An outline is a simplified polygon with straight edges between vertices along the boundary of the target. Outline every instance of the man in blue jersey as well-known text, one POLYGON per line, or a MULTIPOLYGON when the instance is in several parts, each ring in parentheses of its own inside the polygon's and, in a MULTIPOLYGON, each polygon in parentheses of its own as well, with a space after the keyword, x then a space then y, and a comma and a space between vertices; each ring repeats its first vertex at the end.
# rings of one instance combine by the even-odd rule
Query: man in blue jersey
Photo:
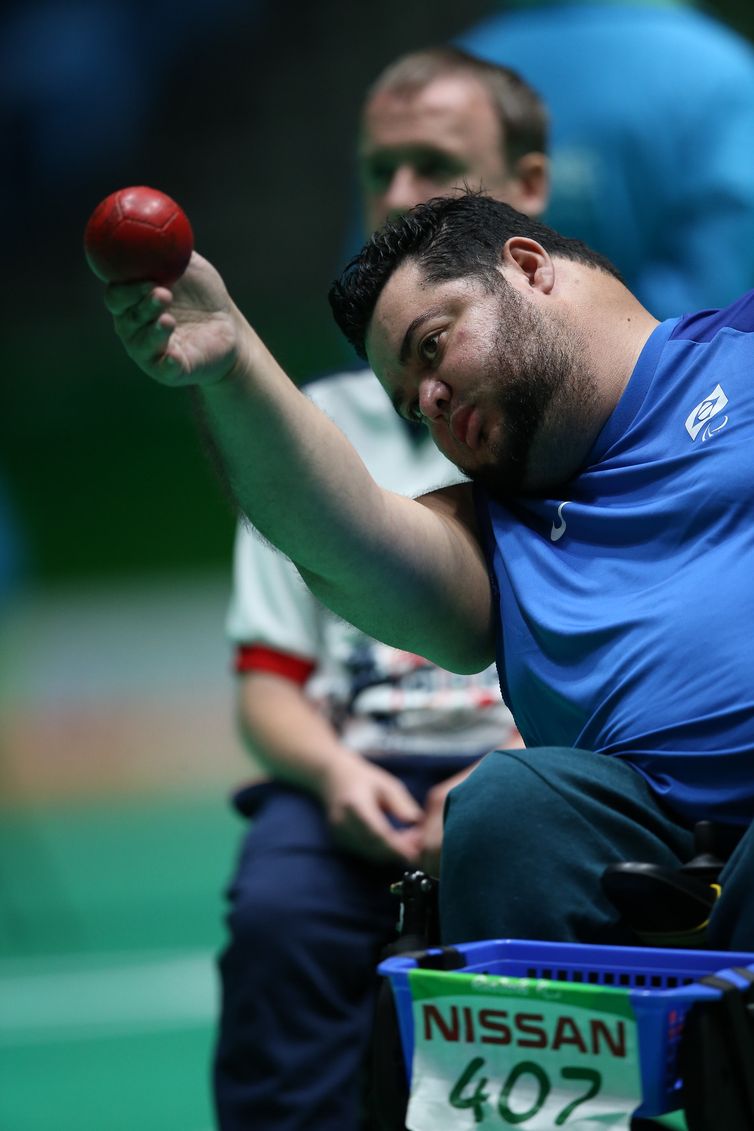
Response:
POLYGON ((710 917, 710 945, 754 948, 750 885, 754 799, 754 693, 750 676, 754 533, 754 294, 723 310, 659 322, 631 295, 611 265, 588 248, 478 193, 424 203, 376 233, 332 293, 336 319, 359 353, 367 356, 402 416, 425 423, 439 449, 474 480, 409 501, 377 487, 342 435, 286 378, 229 297, 217 272, 198 255, 172 292, 149 284, 108 288, 107 303, 129 354, 153 379, 171 386, 193 385, 241 507, 260 531, 294 561, 310 588, 337 613, 372 634, 458 671, 479 670, 496 653, 503 692, 529 749, 490 756, 449 798, 442 874, 444 938, 449 942, 497 935, 585 941, 628 941, 598 881, 607 864, 629 858, 674 867, 691 855, 693 823, 705 817, 724 825, 737 843, 722 876, 722 893, 710 917))

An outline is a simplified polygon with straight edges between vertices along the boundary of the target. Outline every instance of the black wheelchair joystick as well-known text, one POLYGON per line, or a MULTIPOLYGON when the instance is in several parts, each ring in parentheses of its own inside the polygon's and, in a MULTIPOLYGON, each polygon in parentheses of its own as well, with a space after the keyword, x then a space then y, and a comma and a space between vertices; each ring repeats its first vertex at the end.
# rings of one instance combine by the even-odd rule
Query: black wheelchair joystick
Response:
POLYGON ((391 894, 400 900, 400 909, 398 919, 398 939, 387 948, 386 956, 422 949, 439 944, 438 880, 420 870, 405 871, 401 880, 390 886, 391 894))
MULTIPOLYGON (((380 987, 377 1002, 372 1048, 367 1115, 369 1131, 403 1131, 409 1096, 408 1080, 402 1049, 395 1004, 389 980, 384 978, 380 987)), ((397 924, 398 936, 383 952, 382 959, 410 952, 422 952, 439 942, 438 880, 421 871, 405 871, 401 880, 391 885, 390 891, 400 902, 397 924)))

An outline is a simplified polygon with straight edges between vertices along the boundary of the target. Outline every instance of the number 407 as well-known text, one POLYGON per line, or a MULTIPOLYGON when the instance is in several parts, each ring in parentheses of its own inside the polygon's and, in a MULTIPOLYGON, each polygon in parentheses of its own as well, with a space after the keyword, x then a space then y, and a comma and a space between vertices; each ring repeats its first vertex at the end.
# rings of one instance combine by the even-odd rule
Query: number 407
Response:
MULTIPOLYGON (((522 1061, 513 1066, 502 1086, 497 1103, 497 1110, 503 1122, 513 1125, 522 1124, 536 1116, 545 1104, 552 1087, 550 1078, 541 1066, 532 1061, 522 1061), (512 1095, 519 1081, 527 1077, 534 1081, 536 1096, 527 1108, 515 1110, 511 1105, 512 1095)), ((485 1104, 490 1101, 490 1095, 486 1090, 489 1079, 485 1076, 475 1077, 486 1064, 483 1058, 475 1057, 468 1064, 449 1093, 448 1100, 453 1108, 465 1110, 472 1109, 476 1124, 482 1122, 485 1114, 485 1104)), ((559 1127, 564 1125, 575 1109, 598 1094, 602 1083, 602 1074, 595 1069, 567 1066, 560 1069, 560 1076, 566 1081, 579 1081, 586 1085, 586 1090, 564 1106, 554 1119, 554 1126, 559 1127)))

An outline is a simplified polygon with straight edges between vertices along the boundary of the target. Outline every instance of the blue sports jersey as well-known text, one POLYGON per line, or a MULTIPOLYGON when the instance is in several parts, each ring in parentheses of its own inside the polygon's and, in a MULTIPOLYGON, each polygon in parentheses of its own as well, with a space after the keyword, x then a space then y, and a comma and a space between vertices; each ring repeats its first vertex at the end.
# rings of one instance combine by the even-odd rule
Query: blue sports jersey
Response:
POLYGON ((754 291, 727 308, 663 322, 649 337, 621 399, 602 430, 583 469, 556 499, 518 498, 504 505, 477 492, 490 536, 488 549, 500 614, 498 665, 502 690, 527 745, 570 745, 624 758, 684 817, 743 823, 754 818, 754 291))

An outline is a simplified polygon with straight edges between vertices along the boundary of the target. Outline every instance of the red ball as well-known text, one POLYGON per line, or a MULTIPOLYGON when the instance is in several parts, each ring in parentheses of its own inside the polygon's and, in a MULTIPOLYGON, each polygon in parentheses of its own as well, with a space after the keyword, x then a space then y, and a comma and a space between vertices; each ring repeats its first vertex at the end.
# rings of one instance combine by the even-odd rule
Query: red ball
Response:
POLYGON ((152 281, 165 285, 175 282, 186 270, 193 248, 193 234, 188 218, 176 202, 160 191, 143 185, 118 190, 107 197, 95 208, 87 223, 84 238, 85 255, 92 270, 102 281, 120 283, 139 281, 152 281))

